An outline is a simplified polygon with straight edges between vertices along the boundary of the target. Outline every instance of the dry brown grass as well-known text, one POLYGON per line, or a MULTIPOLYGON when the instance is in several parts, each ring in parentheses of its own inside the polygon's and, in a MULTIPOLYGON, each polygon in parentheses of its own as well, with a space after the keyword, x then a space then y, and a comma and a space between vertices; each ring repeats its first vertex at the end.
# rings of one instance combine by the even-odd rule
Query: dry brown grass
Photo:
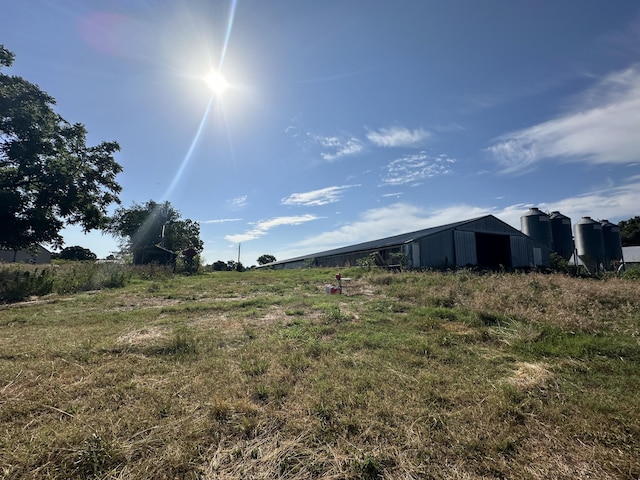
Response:
POLYGON ((612 478, 631 479, 640 476, 640 416, 635 405, 640 390, 640 302, 637 284, 629 281, 576 279, 556 275, 403 273, 395 274, 353 270, 348 296, 330 296, 323 293, 334 272, 236 272, 134 284, 126 289, 7 308, 0 311, 0 478, 297 479, 551 478, 570 479, 612 478))

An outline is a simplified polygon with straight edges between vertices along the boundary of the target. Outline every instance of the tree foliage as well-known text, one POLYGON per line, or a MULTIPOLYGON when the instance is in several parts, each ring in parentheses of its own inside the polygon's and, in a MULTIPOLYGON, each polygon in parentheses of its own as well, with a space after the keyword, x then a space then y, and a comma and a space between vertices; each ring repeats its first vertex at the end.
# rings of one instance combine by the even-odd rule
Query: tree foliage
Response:
POLYGON ((63 249, 58 256, 61 259, 83 261, 92 261, 97 259, 97 255, 90 250, 86 248, 79 246, 71 246, 63 249))
POLYGON ((261 265, 263 265, 274 262, 276 261, 276 257, 272 255, 268 254, 262 254, 257 260, 257 262, 261 265))
MULTIPOLYGON (((119 203, 118 195, 121 189, 115 178, 123 169, 112 157, 120 148, 117 142, 104 142, 90 148, 86 144, 87 129, 81 123, 71 124, 54 111, 55 100, 35 85, 18 76, 10 76, 0 72, 0 226, 0 248, 21 249, 41 242, 50 243, 59 248, 63 242, 60 232, 66 224, 78 224, 86 231, 105 228, 107 221, 107 207, 114 202, 119 203)), ((15 55, 0 44, 0 67, 11 67, 15 55)))
POLYGON ((215 271, 227 271, 227 263, 221 260, 218 260, 212 264, 212 269, 215 271))
POLYGON ((619 222, 619 225, 621 234, 622 246, 636 246, 640 245, 640 216, 636 216, 627 220, 619 222))
POLYGON ((130 253, 143 248, 158 245, 174 252, 180 252, 192 247, 196 252, 201 252, 204 244, 200 238, 200 227, 198 223, 189 219, 182 219, 179 211, 174 208, 170 202, 158 203, 150 199, 144 204, 133 203, 130 208, 118 208, 112 217, 106 230, 120 240, 123 252, 130 253))

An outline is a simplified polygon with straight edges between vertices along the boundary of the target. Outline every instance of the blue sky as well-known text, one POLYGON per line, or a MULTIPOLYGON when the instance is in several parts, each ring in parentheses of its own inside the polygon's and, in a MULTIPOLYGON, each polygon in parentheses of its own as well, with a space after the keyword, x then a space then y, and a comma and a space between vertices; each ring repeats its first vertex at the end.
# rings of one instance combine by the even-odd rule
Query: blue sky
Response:
MULTIPOLYGON (((119 177, 122 205, 168 200, 186 217, 200 222, 205 262, 236 260, 241 243, 241 261, 249 267, 265 252, 283 259, 461 220, 490 213, 520 229, 520 216, 531 206, 560 211, 576 222, 584 215, 616 222, 640 214, 640 4, 635 0, 577 0, 521 2, 489 0, 271 1, 34 0, 4 4, 0 20, 1 42, 17 56, 9 72, 34 82, 57 100, 57 111, 70 121, 86 124, 90 144, 116 139, 123 149, 116 157, 125 170, 119 177), (230 86, 220 94, 204 80, 212 69, 219 72, 230 86)), ((118 248, 115 239, 97 232, 85 236, 73 227, 64 231, 66 246, 81 245, 103 257, 118 248)))

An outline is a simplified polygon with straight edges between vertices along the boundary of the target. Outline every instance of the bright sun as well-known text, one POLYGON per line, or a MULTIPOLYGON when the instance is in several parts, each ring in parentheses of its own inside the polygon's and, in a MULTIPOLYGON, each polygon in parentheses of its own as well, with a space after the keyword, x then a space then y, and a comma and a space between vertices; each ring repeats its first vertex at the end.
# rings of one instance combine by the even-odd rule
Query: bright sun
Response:
POLYGON ((224 76, 219 72, 215 70, 211 70, 208 75, 206 75, 204 79, 207 84, 213 93, 218 96, 222 95, 229 86, 229 85, 224 76))

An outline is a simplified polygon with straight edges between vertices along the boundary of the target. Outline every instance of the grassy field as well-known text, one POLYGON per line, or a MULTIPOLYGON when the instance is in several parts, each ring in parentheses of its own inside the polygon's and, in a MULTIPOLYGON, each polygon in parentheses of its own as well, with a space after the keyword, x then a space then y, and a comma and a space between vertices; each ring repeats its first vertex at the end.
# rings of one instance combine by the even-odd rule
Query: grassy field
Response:
POLYGON ((640 281, 618 279, 594 280, 542 274, 392 273, 352 269, 341 273, 352 278, 344 295, 326 295, 325 284, 335 282, 333 270, 223 272, 132 281, 124 288, 43 297, 27 302, 0 306, 0 477, 4 479, 40 478, 151 479, 468 479, 491 478, 528 479, 638 479, 640 468, 640 281))

